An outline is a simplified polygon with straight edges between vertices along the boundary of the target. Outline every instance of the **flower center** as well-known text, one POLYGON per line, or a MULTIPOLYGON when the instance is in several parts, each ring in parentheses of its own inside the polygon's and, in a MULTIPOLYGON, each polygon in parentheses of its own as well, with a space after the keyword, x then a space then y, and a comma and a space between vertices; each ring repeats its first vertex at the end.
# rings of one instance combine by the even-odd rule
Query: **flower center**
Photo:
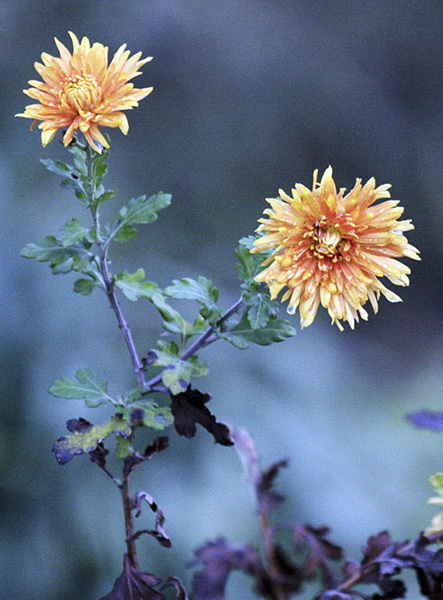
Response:
POLYGON ((313 229, 310 233, 310 237, 312 237, 311 249, 315 257, 319 260, 326 258, 331 258, 335 262, 338 260, 343 240, 343 233, 339 226, 328 222, 325 217, 322 217, 317 220, 313 229))
POLYGON ((93 111, 101 99, 101 89, 97 84, 93 76, 89 74, 78 75, 66 78, 59 93, 60 100, 64 108, 74 110, 80 114, 93 111))

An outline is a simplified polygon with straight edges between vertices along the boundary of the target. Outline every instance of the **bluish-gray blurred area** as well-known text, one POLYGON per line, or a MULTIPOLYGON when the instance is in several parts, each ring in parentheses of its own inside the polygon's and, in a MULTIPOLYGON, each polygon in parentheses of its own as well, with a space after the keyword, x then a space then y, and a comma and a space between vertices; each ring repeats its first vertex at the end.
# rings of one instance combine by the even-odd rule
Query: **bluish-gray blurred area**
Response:
MULTIPOLYGON (((423 408, 443 411, 442 332, 443 201, 442 196, 442 2, 438 0, 223 0, 144 0, 110 1, 0 0, 1 119, 0 123, 1 259, 0 550, 0 599, 5 600, 95 600, 109 592, 121 569, 125 546, 119 490, 84 456, 60 468, 51 450, 54 440, 65 433, 66 419, 82 416, 96 423, 106 420, 108 409, 87 410, 81 401, 55 399, 46 392, 53 380, 87 366, 107 379, 114 394, 134 386, 131 365, 113 315, 99 291, 86 298, 72 293, 72 276, 53 276, 46 265, 18 257, 23 245, 58 230, 70 216, 88 219, 80 204, 38 160, 43 157, 68 159, 60 137, 43 150, 39 130, 29 131, 30 121, 13 117, 31 102, 21 91, 37 76, 32 65, 44 51, 57 56, 54 35, 71 49, 68 31, 108 45, 111 57, 121 44, 155 57, 136 81, 137 87, 154 86, 154 93, 128 114, 130 129, 128 137, 113 129, 108 186, 118 188, 120 203, 143 193, 170 192, 174 200, 155 224, 142 228, 136 241, 114 248, 113 270, 142 268, 162 286, 177 278, 204 274, 218 286, 226 309, 238 296, 234 250, 239 238, 252 233, 269 197, 300 182, 310 186, 313 170, 333 165, 336 184, 350 189, 358 177, 393 184, 392 193, 416 225, 408 240, 422 251, 422 263, 405 260, 412 268, 410 288, 395 289, 404 303, 392 304, 381 298, 379 314, 341 334, 321 311, 313 325, 302 332, 295 316, 296 337, 270 348, 254 347, 242 352, 221 341, 205 351, 212 371, 198 386, 214 395, 210 407, 220 421, 247 428, 255 440, 264 464, 286 457, 290 462, 276 483, 287 499, 275 519, 332 527, 332 539, 357 561, 367 537, 387 528, 396 539, 412 538, 427 525, 438 509, 425 504, 432 492, 427 476, 443 469, 443 434, 414 430, 404 415, 423 408)), ((260 542, 253 500, 235 450, 217 445, 203 429, 192 440, 181 439, 170 429, 171 447, 140 469, 133 484, 153 495, 164 512, 173 547, 167 551, 146 535, 139 543, 142 567, 164 578, 175 573, 189 586, 193 548, 222 534, 235 544, 260 542)), ((122 302, 142 353, 153 346, 160 324, 149 304, 122 302)), ((230 599, 252 600, 249 580, 236 574, 229 586, 230 599)), ((147 508, 139 519, 141 528, 152 528, 154 516, 147 508)), ((104 211, 115 215, 118 201, 104 211)))

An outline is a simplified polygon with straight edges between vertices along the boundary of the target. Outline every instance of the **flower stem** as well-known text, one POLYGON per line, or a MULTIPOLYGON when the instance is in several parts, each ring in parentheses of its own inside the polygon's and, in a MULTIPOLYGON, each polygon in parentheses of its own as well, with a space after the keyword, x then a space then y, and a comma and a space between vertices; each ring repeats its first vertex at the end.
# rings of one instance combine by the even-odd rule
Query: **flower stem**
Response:
POLYGON ((143 366, 139 358, 132 335, 130 328, 124 316, 114 291, 114 286, 108 266, 108 247, 101 240, 101 232, 100 227, 99 212, 96 200, 96 195, 94 171, 94 161, 93 150, 87 146, 88 189, 89 203, 96 232, 96 244, 98 252, 99 265, 109 302, 116 316, 120 330, 122 331, 132 362, 138 386, 143 387, 146 385, 143 372, 143 366))
MULTIPOLYGON (((98 205, 96 198, 96 192, 93 151, 87 146, 88 192, 89 202, 96 234, 96 243, 99 261, 99 267, 102 275, 106 293, 110 304, 116 316, 119 327, 124 337, 132 362, 138 386, 142 387, 146 386, 143 370, 143 366, 138 356, 131 330, 123 314, 114 290, 114 284, 108 266, 108 246, 102 241, 98 205)), ((134 532, 134 517, 133 517, 129 483, 130 475, 124 462, 122 482, 119 486, 121 493, 125 525, 125 537, 128 561, 134 568, 139 569, 134 532)))

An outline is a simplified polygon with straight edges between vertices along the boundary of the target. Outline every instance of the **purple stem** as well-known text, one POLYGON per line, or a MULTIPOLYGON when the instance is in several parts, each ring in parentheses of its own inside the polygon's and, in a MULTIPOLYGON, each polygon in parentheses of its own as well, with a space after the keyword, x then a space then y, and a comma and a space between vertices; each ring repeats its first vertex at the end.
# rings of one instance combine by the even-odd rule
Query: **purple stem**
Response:
MULTIPOLYGON (((197 351, 215 341, 216 341, 217 337, 210 339, 215 330, 215 326, 211 326, 207 330, 188 347, 180 357, 181 360, 185 360, 192 356, 197 351)), ((240 297, 224 314, 217 322, 216 326, 219 326, 227 319, 239 309, 242 304, 242 297, 240 297)), ((151 388, 151 391, 155 391, 152 388, 162 381, 162 373, 160 373, 144 384, 146 388, 151 388)))

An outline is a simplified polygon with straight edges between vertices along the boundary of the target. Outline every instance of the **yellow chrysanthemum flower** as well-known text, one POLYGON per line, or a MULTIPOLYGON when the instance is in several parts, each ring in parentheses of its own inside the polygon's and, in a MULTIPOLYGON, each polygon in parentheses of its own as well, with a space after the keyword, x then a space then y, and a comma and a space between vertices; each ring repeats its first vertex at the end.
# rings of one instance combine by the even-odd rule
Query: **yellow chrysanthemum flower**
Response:
POLYGON ((254 252, 274 250, 264 262, 266 268, 257 275, 255 281, 268 283, 272 298, 276 298, 283 288, 287 288, 282 297, 282 301, 289 299, 288 313, 293 314, 299 306, 302 329, 312 324, 320 304, 327 309, 334 323, 342 330, 341 320, 348 322, 352 329, 360 317, 367 321, 368 313, 362 306, 369 300, 376 314, 380 293, 394 303, 402 300, 377 279, 385 275, 395 285, 408 286, 410 269, 396 259, 405 256, 419 261, 419 251, 409 243, 403 233, 414 228, 410 220, 398 221, 404 210, 397 201, 390 200, 374 205, 377 200, 390 197, 388 183, 375 188, 375 181, 372 177, 363 187, 357 178, 354 188, 345 196, 345 188, 337 190, 330 166, 317 183, 318 170, 314 171, 312 191, 300 184, 296 184, 291 197, 279 189, 279 198, 266 199, 272 206, 264 211, 268 218, 259 219, 260 225, 256 231, 265 234, 256 238, 254 252))
POLYGON ((100 154, 101 149, 96 142, 108 149, 109 145, 98 127, 118 127, 126 135, 129 129, 128 121, 123 111, 138 106, 138 102, 151 93, 153 87, 138 89, 134 88, 134 83, 127 83, 140 73, 139 68, 153 58, 148 57, 141 60, 141 51, 129 58, 130 53, 123 44, 118 50, 108 66, 108 48, 100 43, 90 44, 88 37, 83 37, 80 44, 75 34, 69 32, 73 45, 73 54, 55 37, 55 41, 61 57, 54 57, 46 53, 41 56, 43 64, 36 62, 34 67, 44 82, 32 80, 28 82, 33 87, 23 92, 41 103, 28 105, 23 113, 15 115, 33 119, 31 130, 38 121, 42 121, 38 126, 42 131, 42 143, 44 147, 53 140, 58 130, 68 128, 62 140, 65 146, 70 144, 76 131, 80 130, 92 148, 100 154))

